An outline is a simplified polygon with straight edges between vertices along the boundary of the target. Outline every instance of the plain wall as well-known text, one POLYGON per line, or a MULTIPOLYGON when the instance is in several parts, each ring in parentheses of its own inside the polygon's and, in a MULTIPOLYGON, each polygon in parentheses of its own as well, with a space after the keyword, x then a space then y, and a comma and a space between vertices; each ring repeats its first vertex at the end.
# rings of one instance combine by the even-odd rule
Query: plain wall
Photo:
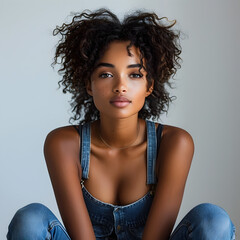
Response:
POLYGON ((67 125, 71 114, 69 102, 71 96, 62 94, 61 90, 57 90, 60 77, 50 66, 53 59, 55 45, 58 39, 52 36, 52 31, 56 25, 61 25, 70 13, 89 9, 94 10, 100 7, 108 7, 120 16, 129 10, 143 8, 150 11, 154 11, 160 16, 166 16, 171 20, 175 18, 178 22, 176 27, 184 32, 182 43, 182 55, 183 63, 175 78, 175 89, 171 90, 171 94, 177 97, 170 107, 168 115, 163 115, 160 121, 164 124, 172 125, 186 129, 193 137, 195 144, 195 152, 182 203, 177 222, 194 206, 203 202, 209 202, 222 206, 230 215, 237 228, 239 228, 240 216, 240 190, 239 186, 240 178, 239 172, 240 166, 239 142, 240 130, 240 113, 238 103, 238 98, 240 87, 239 79, 240 31, 240 2, 236 0, 189 1, 185 0, 116 1, 106 0, 98 1, 72 0, 66 1, 58 0, 46 1, 15 0, 11 1, 4 0, 0 1, 0 66, 1 70, 0 83, 0 162, 0 238, 5 239, 8 224, 18 208, 32 202, 40 202, 46 205, 60 218, 43 155, 43 143, 48 132, 60 126, 67 125))

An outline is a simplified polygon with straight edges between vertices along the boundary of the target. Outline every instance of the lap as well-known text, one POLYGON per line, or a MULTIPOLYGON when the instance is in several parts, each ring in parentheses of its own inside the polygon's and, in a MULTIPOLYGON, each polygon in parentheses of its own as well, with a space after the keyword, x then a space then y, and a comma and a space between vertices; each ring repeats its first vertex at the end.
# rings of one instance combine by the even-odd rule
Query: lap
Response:
MULTIPOLYGON (((204 203, 198 205, 188 212, 182 220, 177 226, 171 235, 169 240, 178 240, 191 238, 194 239, 210 239, 233 240, 235 235, 235 228, 229 216, 225 210, 216 205, 208 203, 204 203)), ((51 210, 42 204, 38 203, 32 203, 18 210, 9 225, 9 231, 7 235, 7 240, 35 239, 47 239, 70 240, 65 228, 51 211, 51 210)))

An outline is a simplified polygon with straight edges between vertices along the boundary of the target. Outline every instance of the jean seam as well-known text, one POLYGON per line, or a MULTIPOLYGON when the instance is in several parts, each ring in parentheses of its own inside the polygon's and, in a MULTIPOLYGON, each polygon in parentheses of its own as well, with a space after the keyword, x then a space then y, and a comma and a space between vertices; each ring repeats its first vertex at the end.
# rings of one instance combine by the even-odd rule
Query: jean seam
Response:
POLYGON ((132 203, 125 205, 124 206, 111 204, 103 202, 97 199, 89 192, 88 191, 84 185, 83 189, 82 187, 84 194, 86 194, 88 198, 89 198, 96 203, 102 206, 104 206, 110 208, 114 208, 118 207, 116 208, 126 209, 135 207, 135 206, 140 204, 153 196, 151 194, 150 192, 149 190, 144 196, 143 196, 139 199, 132 203))
POLYGON ((169 240, 171 240, 174 235, 179 231, 181 227, 186 226, 187 227, 188 235, 187 239, 191 239, 189 237, 189 235, 192 231, 191 223, 187 221, 184 222, 179 224, 173 232, 170 237, 169 240))
MULTIPOLYGON (((48 230, 50 234, 50 231, 55 227, 60 227, 65 235, 69 240, 71 240, 68 234, 63 226, 56 220, 52 221, 49 225, 48 230)), ((48 239, 50 240, 52 238, 48 239)))
POLYGON ((236 238, 236 229, 234 225, 233 225, 232 229, 232 233, 231 240, 235 240, 236 238))

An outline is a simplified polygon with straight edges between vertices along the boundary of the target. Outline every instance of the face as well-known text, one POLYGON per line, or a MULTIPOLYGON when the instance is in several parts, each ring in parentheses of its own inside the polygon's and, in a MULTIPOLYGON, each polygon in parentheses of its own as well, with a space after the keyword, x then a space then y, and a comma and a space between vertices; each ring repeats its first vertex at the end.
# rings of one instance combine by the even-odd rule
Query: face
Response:
MULTIPOLYGON (((131 56, 128 55, 127 48, 129 42, 115 41, 110 43, 102 58, 98 62, 95 69, 92 74, 90 83, 87 86, 87 92, 93 97, 94 103, 100 114, 115 118, 124 118, 137 115, 143 106, 146 98, 153 91, 151 86, 148 90, 146 76, 147 72, 142 68, 139 73, 140 63, 140 54, 139 49, 134 46, 130 48, 131 56)), ((144 64, 144 58, 143 60, 143 66, 144 64)))

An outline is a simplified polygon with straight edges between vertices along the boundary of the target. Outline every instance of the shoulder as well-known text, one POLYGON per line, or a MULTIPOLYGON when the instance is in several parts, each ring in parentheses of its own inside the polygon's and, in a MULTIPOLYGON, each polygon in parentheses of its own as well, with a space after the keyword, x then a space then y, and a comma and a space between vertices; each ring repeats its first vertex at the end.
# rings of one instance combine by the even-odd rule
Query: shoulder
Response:
POLYGON ((55 129, 49 132, 47 136, 46 135, 45 146, 47 143, 47 145, 51 144, 58 145, 60 144, 60 147, 62 147, 66 145, 68 146, 69 143, 75 145, 79 140, 79 135, 76 129, 72 126, 64 126, 55 129))
POLYGON ((167 125, 163 125, 162 135, 161 139, 161 143, 158 157, 168 159, 168 162, 170 158, 173 161, 184 161, 189 163, 190 164, 191 163, 194 151, 194 142, 192 137, 189 132, 181 128, 173 126, 167 125))
POLYGON ((189 132, 181 128, 173 126, 167 125, 163 125, 162 137, 162 141, 167 142, 167 144, 180 145, 185 145, 186 147, 193 148, 194 146, 194 142, 192 137, 189 132))
POLYGON ((51 155, 52 156, 59 156, 59 155, 63 156, 70 155, 75 156, 79 153, 80 143, 80 138, 78 133, 76 129, 72 126, 63 126, 65 127, 60 127, 55 129, 48 133, 45 140, 44 145, 44 154, 46 158, 46 160, 48 159, 52 159, 51 155))

